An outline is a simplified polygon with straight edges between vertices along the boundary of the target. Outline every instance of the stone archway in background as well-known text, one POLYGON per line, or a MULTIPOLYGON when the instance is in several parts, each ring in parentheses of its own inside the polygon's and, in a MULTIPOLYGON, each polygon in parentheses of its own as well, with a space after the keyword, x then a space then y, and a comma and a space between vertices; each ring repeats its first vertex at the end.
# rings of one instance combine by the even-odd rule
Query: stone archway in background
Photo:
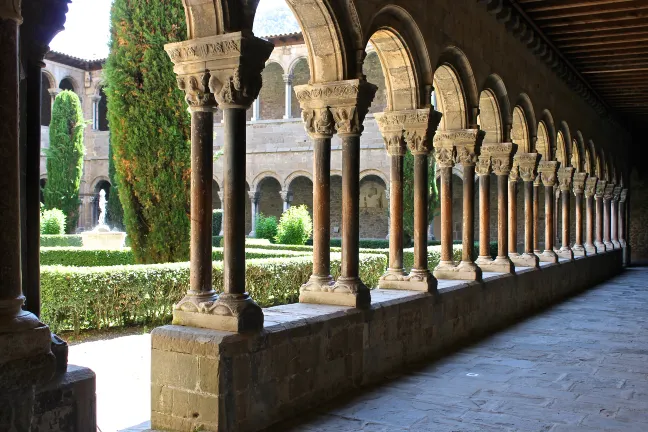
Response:
MULTIPOLYGON (((305 57, 301 57, 293 63, 289 72, 292 77, 293 88, 301 85, 308 84, 310 77, 310 69, 308 63, 308 59, 305 57)), ((291 111, 293 118, 301 118, 301 106, 294 91, 293 90, 291 97, 292 110, 291 111)))
POLYGON ((387 197, 387 185, 382 178, 373 174, 363 176, 360 182, 360 238, 373 238, 384 239, 388 233, 388 219, 389 207, 387 197))
POLYGON ((282 119, 285 113, 285 97, 286 87, 283 79, 284 71, 281 65, 275 62, 269 62, 262 72, 263 85, 261 88, 259 96, 260 112, 260 120, 269 120, 282 119))
POLYGON ((262 214, 265 216, 275 216, 279 220, 283 211, 283 201, 281 197, 281 190, 282 190, 280 182, 275 177, 265 177, 258 183, 256 191, 259 193, 259 199, 257 211, 257 215, 262 214))
POLYGON ((288 186, 288 190, 291 192, 292 196, 291 206, 295 206, 306 205, 312 218, 313 208, 313 183, 311 179, 303 175, 298 175, 291 180, 288 186))
POLYGON ((105 179, 101 179, 95 183, 93 190, 93 197, 94 199, 92 207, 92 215, 91 226, 93 227, 97 225, 100 214, 100 210, 99 206, 100 200, 100 191, 103 190, 105 191, 105 198, 107 202, 111 192, 111 183, 105 179))

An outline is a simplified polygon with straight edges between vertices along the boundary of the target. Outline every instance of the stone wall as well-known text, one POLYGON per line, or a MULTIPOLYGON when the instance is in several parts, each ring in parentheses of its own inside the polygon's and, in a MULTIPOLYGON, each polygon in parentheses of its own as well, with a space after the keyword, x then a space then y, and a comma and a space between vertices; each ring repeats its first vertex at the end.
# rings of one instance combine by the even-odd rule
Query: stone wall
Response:
POLYGON ((631 178, 631 187, 626 204, 627 208, 630 213, 629 222, 629 242, 631 249, 631 261, 635 263, 644 264, 648 263, 648 179, 645 174, 641 175, 634 169, 631 178))
POLYGON ((282 420, 341 396, 354 389, 384 379, 388 374, 407 369, 408 365, 437 356, 460 343, 484 335, 534 311, 588 288, 618 273, 621 269, 621 250, 615 250, 604 254, 553 264, 546 264, 537 270, 523 270, 516 275, 488 274, 483 283, 439 282, 439 296, 401 291, 372 290, 372 309, 363 310, 324 305, 294 304, 265 309, 265 330, 259 334, 247 335, 178 326, 167 326, 155 329, 152 334, 152 429, 183 431, 200 430, 226 432, 258 431, 282 420))

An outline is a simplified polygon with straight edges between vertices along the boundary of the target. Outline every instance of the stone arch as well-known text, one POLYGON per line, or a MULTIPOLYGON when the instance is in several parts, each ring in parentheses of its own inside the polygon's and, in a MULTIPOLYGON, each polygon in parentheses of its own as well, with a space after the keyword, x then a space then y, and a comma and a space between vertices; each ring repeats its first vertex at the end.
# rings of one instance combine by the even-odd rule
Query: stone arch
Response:
POLYGON ((275 177, 269 176, 265 176, 257 185, 256 191, 258 194, 258 201, 257 214, 262 214, 266 216, 274 216, 278 219, 280 218, 283 211, 283 201, 281 197, 281 184, 275 177))
POLYGON ((43 75, 47 80, 47 89, 53 88, 57 88, 57 82, 55 77, 53 73, 46 68, 42 68, 44 69, 41 69, 43 75))
POLYGON ((541 160, 551 160, 551 148, 548 131, 545 122, 541 120, 538 125, 538 129, 536 147, 536 152, 541 155, 541 160))
POLYGON ((284 189, 289 190, 293 181, 298 178, 300 177, 304 177, 312 181, 313 180, 311 172, 300 170, 292 173, 287 177, 283 183, 283 185, 284 189))
POLYGON ((597 178, 601 180, 605 180, 605 172, 603 166, 604 166, 603 161, 603 153, 601 148, 599 151, 595 153, 596 161, 595 170, 597 178))
POLYGON ((436 109, 443 114, 439 129, 444 130, 473 128, 477 126, 477 116, 479 104, 479 96, 472 69, 465 54, 456 47, 448 47, 440 56, 437 68, 434 73, 434 96, 436 109))
POLYGON ((361 176, 360 185, 360 238, 385 238, 388 233, 388 212, 389 207, 387 197, 387 187, 389 183, 385 181, 385 178, 377 171, 366 172, 361 176))
MULTIPOLYGON (((300 56, 291 64, 288 70, 290 75, 292 75, 292 79, 293 89, 300 85, 308 84, 310 79, 310 69, 307 57, 300 56)), ((301 107, 294 90, 291 95, 292 111, 292 118, 301 118, 301 107)))
POLYGON ((360 182, 361 182, 366 178, 370 176, 372 176, 377 177, 381 179, 385 185, 389 185, 389 178, 386 174, 379 170, 372 169, 368 169, 360 172, 360 182))
POLYGON ((291 174, 292 177, 289 182, 287 180, 284 189, 289 190, 291 194, 291 205, 295 206, 306 205, 312 217, 313 199, 313 183, 311 175, 303 172, 301 173, 295 173, 291 174))
POLYGON ((74 78, 70 76, 65 76, 64 78, 60 80, 58 87, 63 90, 69 90, 74 92, 78 94, 78 89, 80 89, 81 88, 74 78))
POLYGON ((576 170, 576 172, 582 172, 586 171, 585 167, 587 163, 586 151, 584 139, 582 134, 580 131, 576 131, 572 144, 573 151, 572 158, 572 165, 576 170))
POLYGON ((596 176, 596 148, 593 141, 591 139, 587 142, 586 153, 586 159, 589 164, 589 169, 588 173, 593 176, 596 176))
POLYGON ((398 6, 390 5, 380 10, 373 18, 368 32, 370 36, 368 41, 374 48, 382 66, 386 90, 387 104, 387 110, 396 111, 414 109, 429 105, 429 92, 427 88, 432 82, 432 72, 430 60, 423 36, 414 19, 406 10, 398 6))
POLYGON ((283 80, 284 70, 282 65, 275 61, 269 61, 262 72, 262 77, 263 85, 258 96, 260 108, 260 119, 268 120, 273 119, 282 119, 285 113, 285 97, 286 87, 283 80))
POLYGON ((308 57, 306 56, 300 55, 291 60, 287 68, 287 72, 285 72, 289 75, 291 75, 294 73, 295 69, 299 63, 303 61, 304 62, 308 63, 308 57))
POLYGON ((511 131, 511 138, 514 143, 518 145, 517 151, 521 153, 530 153, 531 147, 528 124, 524 111, 518 104, 513 111, 513 119, 511 131))
POLYGON ((485 131, 486 135, 484 139, 486 143, 496 143, 509 141, 508 132, 511 123, 510 114, 510 104, 506 88, 502 79, 497 74, 492 74, 487 79, 479 98, 479 108, 478 123, 481 129, 485 131))
MULTIPOLYGON (((552 114, 549 110, 545 109, 542 113, 540 122, 544 128, 543 135, 546 131, 546 146, 545 143, 540 144, 539 142, 540 138, 538 138, 538 143, 536 143, 536 149, 538 149, 540 145, 545 145, 544 149, 547 153, 545 154, 540 152, 543 156, 543 160, 555 160, 556 156, 556 145, 557 138, 555 125, 552 114)), ((540 137, 540 124, 538 127, 538 137, 540 137)))
POLYGON ((562 136, 562 148, 557 144, 556 158, 561 162, 561 167, 566 167, 570 166, 571 160, 571 155, 572 151, 571 149, 572 139, 569 127, 565 121, 561 121, 559 128, 558 137, 562 136), (558 151, 563 152, 559 155, 558 151), (558 159, 559 157, 562 159, 558 159))
POLYGON ((280 176, 274 172, 270 171, 265 171, 258 174, 251 183, 251 190, 259 193, 259 185, 265 178, 270 177, 275 179, 279 183, 280 187, 283 183, 280 176))
POLYGON ((567 155, 566 144, 566 139, 564 135, 562 130, 559 130, 557 135, 556 144, 555 155, 555 159, 560 163, 560 167, 566 167, 569 159, 567 155))
POLYGON ((374 51, 368 52, 363 63, 363 73, 366 77, 367 81, 377 86, 377 89, 368 112, 372 114, 387 111, 387 102, 388 98, 387 94, 386 79, 384 73, 385 72, 378 54, 374 49, 374 51))
POLYGON ((521 132, 519 137, 522 142, 516 142, 519 146, 517 150, 526 153, 534 152, 536 146, 535 143, 537 135, 535 110, 531 101, 527 94, 523 93, 519 96, 513 115, 512 132, 516 125, 516 113, 517 111, 518 122, 522 122, 522 127, 517 129, 521 132))
POLYGON ((584 171, 589 175, 593 175, 592 171, 591 154, 589 148, 585 147, 584 160, 584 165, 583 163, 584 171))

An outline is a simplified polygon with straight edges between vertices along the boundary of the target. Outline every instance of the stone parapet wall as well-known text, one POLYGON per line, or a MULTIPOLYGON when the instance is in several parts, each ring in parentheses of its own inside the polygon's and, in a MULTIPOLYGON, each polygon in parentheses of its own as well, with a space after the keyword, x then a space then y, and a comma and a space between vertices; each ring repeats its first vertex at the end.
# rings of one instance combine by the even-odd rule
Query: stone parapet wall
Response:
POLYGON ((247 335, 176 326, 164 326, 152 332, 152 429, 183 431, 257 431, 344 394, 358 387, 383 379, 386 374, 397 371, 409 364, 437 356, 456 345, 495 330, 567 296, 573 295, 621 272, 621 249, 602 254, 556 264, 545 264, 540 269, 520 271, 517 275, 485 273, 483 283, 465 283, 453 281, 439 281, 439 296, 410 292, 382 290, 372 290, 372 308, 364 310, 322 305, 296 304, 265 309, 265 328, 262 333, 247 335))

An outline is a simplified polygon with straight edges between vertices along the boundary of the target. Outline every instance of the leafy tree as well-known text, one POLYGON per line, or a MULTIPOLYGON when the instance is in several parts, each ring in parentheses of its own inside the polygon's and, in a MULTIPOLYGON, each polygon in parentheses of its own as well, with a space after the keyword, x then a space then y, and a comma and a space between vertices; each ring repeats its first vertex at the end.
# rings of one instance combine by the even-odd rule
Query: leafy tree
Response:
MULTIPOLYGON (((403 168, 404 170, 403 193, 404 198, 403 209, 403 226, 404 234, 410 238, 413 236, 414 226, 414 156, 408 151, 404 158, 403 168)), ((429 157, 430 163, 428 171, 428 188, 429 192, 428 197, 428 224, 432 222, 433 218, 438 214, 439 206, 439 196, 436 181, 434 156, 429 157)))
POLYGON ((311 217, 305 205, 291 207, 282 214, 277 230, 277 234, 275 239, 277 243, 281 244, 304 245, 311 236, 313 228, 311 217))
POLYGON ((58 209, 52 209, 41 212, 40 219, 40 233, 46 235, 61 235, 65 233, 66 218, 62 211, 58 209))
POLYGON ((67 232, 73 232, 77 225, 80 204, 79 191, 83 167, 83 158, 85 151, 83 137, 83 131, 86 125, 83 115, 79 98, 73 91, 62 91, 56 98, 54 102, 49 132, 50 146, 46 153, 47 157, 46 165, 48 178, 44 191, 44 199, 47 209, 60 209, 67 218, 67 232))
POLYGON ((277 234, 278 227, 277 224, 277 218, 274 216, 266 216, 262 213, 256 216, 255 230, 255 234, 256 238, 263 239, 267 239, 273 242, 277 234))
POLYGON ((186 39, 186 23, 182 0, 114 0, 111 11, 111 33, 110 52, 104 69, 107 83, 108 112, 116 182, 124 214, 123 221, 138 263, 170 262, 187 260, 189 251, 190 118, 182 92, 178 90, 172 64, 163 48, 165 44, 186 39))

